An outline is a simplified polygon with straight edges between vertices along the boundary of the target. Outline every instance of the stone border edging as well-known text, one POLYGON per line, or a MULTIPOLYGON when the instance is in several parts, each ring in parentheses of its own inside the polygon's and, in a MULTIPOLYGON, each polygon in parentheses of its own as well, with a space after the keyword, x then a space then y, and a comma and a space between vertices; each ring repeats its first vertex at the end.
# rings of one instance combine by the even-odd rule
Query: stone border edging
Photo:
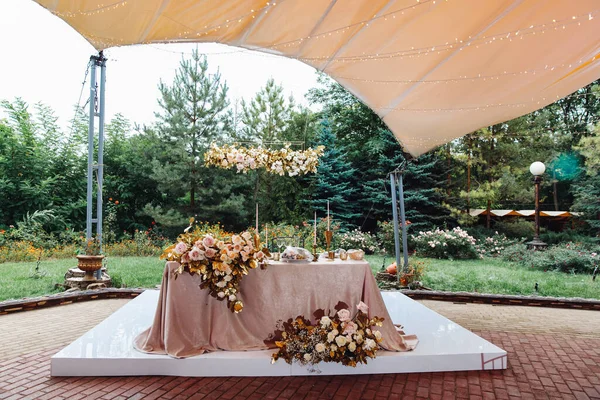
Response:
POLYGON ((529 306, 591 310, 596 310, 600 311, 600 300, 577 298, 561 298, 534 296, 501 295, 495 294, 486 294, 462 292, 450 292, 419 290, 401 290, 402 293, 415 300, 426 300, 449 301, 457 303, 470 303, 481 304, 504 305, 529 306))
MULTIPOLYGON (((561 308, 591 310, 600 310, 600 300, 577 298, 557 298, 549 297, 485 294, 462 292, 449 292, 418 290, 400 290, 400 292, 415 300, 427 300, 446 301, 460 303, 527 306, 561 308)), ((77 302, 116 298, 134 298, 148 289, 138 288, 106 288, 108 289, 90 290, 54 294, 53 295, 0 302, 0 315, 49 307, 70 304, 77 302)))
POLYGON ((105 289, 78 291, 65 293, 65 292, 52 295, 0 302, 0 315, 49 307, 69 304, 77 302, 87 301, 100 299, 123 298, 132 298, 136 297, 147 289, 133 288, 107 288, 105 289))

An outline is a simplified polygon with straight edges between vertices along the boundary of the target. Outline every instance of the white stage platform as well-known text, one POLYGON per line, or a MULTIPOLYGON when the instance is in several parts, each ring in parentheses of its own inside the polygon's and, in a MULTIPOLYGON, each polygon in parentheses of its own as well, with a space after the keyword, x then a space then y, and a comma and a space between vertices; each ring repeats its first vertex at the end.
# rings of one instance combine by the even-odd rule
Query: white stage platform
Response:
POLYGON ((381 292, 394 324, 403 324, 406 333, 418 335, 419 343, 414 352, 395 352, 379 351, 377 358, 355 368, 333 363, 320 363, 315 369, 295 364, 290 365, 281 360, 272 365, 270 358, 275 350, 230 352, 215 352, 185 359, 176 359, 163 355, 153 355, 142 353, 134 349, 132 343, 137 335, 151 325, 158 300, 158 290, 148 290, 124 306, 98 325, 51 358, 51 376, 121 376, 160 375, 183 376, 264 376, 368 374, 475 370, 505 369, 507 365, 507 356, 505 351, 402 294, 394 292, 381 292))

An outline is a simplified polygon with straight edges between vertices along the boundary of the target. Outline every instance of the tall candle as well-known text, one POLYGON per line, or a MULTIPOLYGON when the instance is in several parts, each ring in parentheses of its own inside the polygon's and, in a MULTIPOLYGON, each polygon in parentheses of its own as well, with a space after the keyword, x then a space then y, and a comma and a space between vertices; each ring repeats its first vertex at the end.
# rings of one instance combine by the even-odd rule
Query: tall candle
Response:
POLYGON ((258 203, 256 203, 256 215, 255 230, 255 234, 259 235, 259 227, 258 223, 259 219, 258 215, 259 209, 258 203))
POLYGON ((265 247, 268 248, 268 224, 266 224, 265 227, 265 247))
POLYGON ((315 210, 314 217, 314 244, 316 247, 317 241, 317 214, 315 210))
POLYGON ((330 228, 330 208, 329 199, 327 202, 327 229, 329 232, 330 228))

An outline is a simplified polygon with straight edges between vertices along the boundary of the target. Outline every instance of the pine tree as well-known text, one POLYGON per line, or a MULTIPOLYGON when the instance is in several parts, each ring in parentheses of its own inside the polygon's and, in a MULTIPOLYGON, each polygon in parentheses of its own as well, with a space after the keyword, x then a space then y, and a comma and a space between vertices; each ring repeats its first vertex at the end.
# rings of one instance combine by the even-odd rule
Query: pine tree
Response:
POLYGON ((189 196, 189 205, 191 210, 196 210, 197 192, 202 189, 202 178, 204 174, 203 155, 211 143, 223 137, 225 129, 229 126, 227 109, 228 105, 227 94, 228 88, 226 83, 222 82, 220 73, 209 74, 206 57, 194 50, 191 59, 183 59, 171 86, 160 81, 159 88, 161 95, 159 102, 162 112, 156 114, 159 121, 157 130, 165 146, 164 160, 156 160, 153 164, 156 179, 160 182, 163 190, 182 196, 189 196))
POLYGON ((331 202, 330 207, 333 218, 341 221, 342 227, 346 229, 355 226, 360 213, 357 209, 357 205, 351 201, 357 190, 354 177, 356 171, 346 159, 345 155, 336 145, 336 138, 327 120, 323 120, 317 135, 318 144, 326 147, 325 151, 319 162, 313 189, 312 207, 322 215, 326 212, 327 201, 331 202))

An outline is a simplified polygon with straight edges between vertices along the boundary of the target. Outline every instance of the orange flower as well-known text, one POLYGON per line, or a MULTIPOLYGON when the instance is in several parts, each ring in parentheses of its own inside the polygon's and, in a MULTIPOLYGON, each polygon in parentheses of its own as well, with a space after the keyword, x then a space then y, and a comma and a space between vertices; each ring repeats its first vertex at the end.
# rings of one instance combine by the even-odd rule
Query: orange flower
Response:
POLYGON ((116 202, 115 200, 115 204, 118 205, 119 203, 118 199, 116 202))

